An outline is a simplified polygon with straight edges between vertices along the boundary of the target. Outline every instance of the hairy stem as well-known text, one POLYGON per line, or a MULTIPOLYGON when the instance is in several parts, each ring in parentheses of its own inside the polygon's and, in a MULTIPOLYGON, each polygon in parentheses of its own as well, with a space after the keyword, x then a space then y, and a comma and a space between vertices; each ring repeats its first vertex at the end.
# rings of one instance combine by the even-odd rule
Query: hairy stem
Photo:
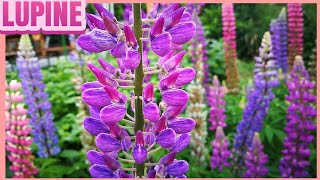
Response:
MULTIPOLYGON (((142 32, 141 9, 141 4, 139 3, 134 3, 133 5, 134 21, 133 26, 134 24, 134 34, 137 40, 138 44, 138 50, 141 56, 140 57, 140 61, 139 65, 135 70, 135 79, 134 86, 135 84, 134 93, 137 98, 138 97, 143 96, 142 95, 143 85, 144 72, 143 74, 142 55, 142 44, 140 40, 142 36, 142 32)), ((135 101, 135 122, 134 131, 136 132, 140 130, 143 131, 144 129, 144 119, 142 109, 142 101, 139 97, 135 101)), ((143 164, 139 164, 135 163, 136 171, 136 176, 140 177, 144 176, 144 170, 145 166, 143 162, 143 164)))

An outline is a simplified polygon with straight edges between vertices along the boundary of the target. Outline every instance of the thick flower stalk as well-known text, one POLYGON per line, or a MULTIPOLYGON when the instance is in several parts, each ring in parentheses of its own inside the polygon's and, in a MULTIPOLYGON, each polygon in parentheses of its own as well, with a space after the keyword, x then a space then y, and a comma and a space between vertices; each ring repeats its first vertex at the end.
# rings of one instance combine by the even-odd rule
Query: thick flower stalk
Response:
POLYGON ((239 78, 236 61, 237 57, 236 48, 236 33, 235 18, 234 13, 233 4, 222 4, 222 18, 223 32, 224 54, 225 61, 226 67, 226 72, 227 82, 228 92, 233 93, 238 93, 239 89, 239 78))
POLYGON ((209 128, 211 131, 216 130, 218 126, 222 127, 223 128, 227 126, 227 125, 225 122, 226 117, 225 113, 225 109, 226 101, 224 100, 225 92, 226 92, 225 87, 221 86, 219 80, 217 76, 215 76, 213 77, 212 86, 210 86, 208 96, 208 103, 210 107, 210 114, 209 121, 211 122, 211 126, 209 128))
POLYGON ((228 149, 228 141, 224 134, 223 129, 222 127, 218 126, 216 129, 215 139, 211 142, 212 148, 212 155, 210 161, 210 165, 212 169, 217 169, 220 171, 224 170, 223 169, 223 167, 229 167, 230 165, 228 161, 229 158, 231 153, 230 152, 228 149))
POLYGON ((196 25, 196 34, 192 40, 191 41, 191 46, 189 46, 190 50, 191 59, 194 64, 198 61, 199 57, 197 56, 201 55, 202 63, 203 61, 204 77, 203 81, 204 85, 207 85, 210 81, 210 79, 209 66, 207 62, 208 59, 206 45, 206 38, 204 34, 204 28, 203 28, 201 20, 199 16, 200 11, 203 4, 199 4, 192 3, 188 4, 188 10, 192 17, 196 25), (200 55, 197 51, 198 47, 201 46, 201 50, 200 55))
POLYGON ((196 30, 195 25, 190 19, 181 19, 184 13, 184 7, 179 8, 179 4, 172 4, 157 15, 157 7, 149 13, 155 14, 154 19, 141 19, 141 4, 133 4, 133 26, 119 23, 114 16, 100 5, 94 4, 100 16, 87 15, 91 32, 79 37, 77 43, 84 49, 91 52, 99 52, 108 51, 117 58, 118 68, 101 59, 98 60, 102 68, 89 64, 89 68, 96 77, 98 81, 83 83, 82 88, 82 97, 85 103, 89 105, 91 116, 84 119, 84 126, 87 131, 96 137, 96 145, 99 151, 91 150, 87 153, 88 159, 92 165, 89 170, 92 177, 108 178, 143 177, 153 178, 158 177, 184 177, 189 168, 187 161, 175 159, 176 155, 187 147, 190 141, 190 131, 195 127, 195 121, 189 118, 179 117, 180 113, 185 110, 189 97, 187 92, 181 89, 195 78, 195 71, 191 68, 184 68, 179 65, 186 52, 182 51, 174 55, 172 49, 173 44, 182 45, 189 41, 194 35, 196 30), (144 52, 144 48, 149 46, 156 55, 160 56, 156 66, 150 67, 144 52), (158 162, 150 156, 161 149, 166 149, 170 152, 158 162), (144 80, 150 75, 156 75, 160 80, 157 85, 144 80), (159 89, 162 99, 157 101, 154 96, 155 89, 159 89), (131 104, 132 111, 128 110, 128 104, 131 104))
POLYGON ((243 177, 248 178, 259 178, 263 177, 268 174, 268 170, 265 166, 268 161, 268 155, 266 155, 263 151, 263 145, 260 140, 259 135, 260 134, 256 132, 253 139, 252 146, 248 148, 248 149, 245 156, 245 161, 246 171, 243 176, 243 177))
POLYGON ((204 72, 202 59, 201 52, 201 46, 198 46, 197 55, 200 57, 196 63, 195 62, 196 77, 187 88, 187 92, 189 93, 189 104, 187 108, 188 115, 196 121, 196 125, 195 129, 191 132, 191 149, 192 147, 191 156, 196 158, 194 158, 197 165, 206 165, 207 163, 208 151, 205 145, 206 140, 208 132, 207 131, 207 120, 206 122, 207 115, 207 111, 205 111, 206 105, 204 102, 205 92, 203 85, 204 72))
POLYGON ((285 8, 283 8, 280 13, 277 19, 277 20, 272 21, 270 25, 270 29, 272 45, 272 52, 276 61, 284 74, 288 74, 288 29, 287 27, 288 25, 285 8))
POLYGON ((289 3, 288 6, 288 56, 289 70, 291 71, 292 68, 294 63, 295 57, 297 55, 303 55, 303 47, 304 41, 303 43, 304 29, 304 22, 302 4, 298 3, 289 3))
POLYGON ((60 152, 60 148, 58 146, 58 138, 56 134, 56 129, 53 120, 53 115, 51 111, 51 105, 48 99, 48 95, 45 91, 45 85, 42 80, 42 75, 40 66, 38 60, 35 56, 29 35, 22 35, 19 44, 19 51, 17 52, 18 56, 16 63, 17 63, 17 67, 21 81, 23 93, 26 97, 25 101, 28 106, 28 114, 30 118, 30 124, 32 127, 32 132, 34 139, 34 141, 38 147, 38 151, 37 153, 39 157, 47 157, 53 155, 55 155, 60 152))
POLYGON ((314 123, 317 114, 316 109, 316 96, 312 93, 314 93, 315 83, 310 81, 308 73, 304 67, 304 63, 301 56, 296 56, 295 62, 291 72, 289 80, 287 81, 287 85, 289 90, 289 94, 286 98, 290 103, 287 113, 287 121, 285 131, 287 133, 287 137, 284 138, 284 150, 282 151, 283 157, 280 162, 280 171, 282 177, 306 177, 308 174, 306 167, 310 165, 309 159, 311 154, 311 149, 310 151, 309 145, 313 142, 314 138, 312 132, 316 130, 316 126, 314 123))
POLYGON ((243 119, 239 123, 237 127, 237 131, 235 135, 234 144, 234 149, 233 158, 234 168, 240 168, 244 162, 243 161, 243 156, 247 149, 251 146, 253 138, 255 132, 260 132, 263 126, 263 121, 267 115, 269 106, 274 97, 274 95, 271 90, 279 84, 277 77, 277 63, 273 57, 271 52, 271 48, 270 33, 266 32, 263 37, 260 49, 259 50, 259 57, 255 57, 256 61, 254 73, 254 83, 252 88, 248 88, 247 95, 247 103, 243 115, 243 119))
POLYGON ((6 148, 10 153, 8 156, 9 161, 13 164, 8 168, 14 172, 13 178, 32 178, 36 175, 38 171, 33 162, 34 158, 30 146, 33 141, 29 134, 32 129, 28 126, 29 120, 26 115, 27 111, 23 106, 24 96, 20 93, 21 89, 21 83, 18 83, 15 79, 8 84, 6 82, 6 101, 5 103, 6 111, 5 115, 6 119, 6 148))

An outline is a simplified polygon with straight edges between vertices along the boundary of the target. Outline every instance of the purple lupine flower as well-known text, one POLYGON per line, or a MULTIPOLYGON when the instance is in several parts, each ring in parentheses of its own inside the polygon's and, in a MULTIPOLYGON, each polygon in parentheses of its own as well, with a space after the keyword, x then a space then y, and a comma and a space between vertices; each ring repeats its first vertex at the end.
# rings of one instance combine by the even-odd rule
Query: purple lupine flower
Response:
POLYGON ((211 126, 208 128, 211 130, 217 130, 215 129, 219 126, 223 128, 227 126, 227 125, 225 122, 226 117, 225 112, 225 106, 226 102, 224 99, 225 93, 225 89, 222 85, 221 87, 219 80, 217 76, 214 76, 213 78, 212 85, 213 86, 209 87, 208 98, 208 103, 210 107, 210 114, 209 121, 211 122, 211 126))
POLYGON ((58 146, 58 138, 56 134, 56 129, 53 120, 53 115, 51 111, 51 105, 48 99, 48 95, 45 91, 45 84, 43 83, 41 70, 40 65, 38 60, 35 56, 29 35, 22 35, 20 40, 18 53, 17 64, 18 73, 23 88, 23 92, 26 98, 25 101, 28 106, 28 114, 30 117, 30 124, 32 127, 32 132, 34 140, 38 147, 38 151, 37 153, 39 157, 46 157, 60 153, 60 148, 58 146))
POLYGON ((248 148, 248 149, 245 155, 245 161, 246 171, 243 176, 243 177, 248 178, 259 178, 263 177, 268 174, 268 170, 265 166, 268 161, 268 157, 263 151, 263 145, 260 140, 259 135, 259 133, 255 133, 254 136, 252 144, 252 146, 248 148))
MULTIPOLYGON (((82 97, 85 103, 89 105, 92 111, 91 116, 84 119, 84 127, 88 132, 96 137, 96 144, 98 151, 88 151, 88 158, 92 165, 89 170, 92 177, 106 178, 146 177, 184 177, 188 169, 188 162, 181 160, 174 160, 175 155, 189 146, 190 138, 189 134, 195 125, 194 120, 178 116, 184 110, 188 102, 188 93, 180 88, 193 80, 196 72, 191 68, 182 68, 180 64, 186 52, 184 51, 174 54, 170 48, 159 59, 156 67, 150 67, 149 59, 143 58, 147 54, 145 50, 151 42, 150 38, 140 37, 135 37, 134 29, 142 28, 143 34, 154 33, 153 40, 159 37, 157 33, 169 35, 174 44, 173 36, 187 41, 195 35, 192 31, 184 32, 184 24, 180 22, 179 13, 183 13, 184 9, 175 4, 168 7, 155 19, 141 19, 134 17, 133 29, 127 25, 119 25, 114 16, 97 4, 94 4, 101 17, 88 20, 93 30, 88 34, 78 37, 78 45, 92 52, 99 52, 110 50, 111 54, 117 58, 118 69, 100 58, 98 61, 102 68, 89 64, 89 68, 96 77, 97 81, 84 83, 82 87, 82 97), (162 148, 169 150, 170 154, 174 154, 174 158, 163 157, 160 163, 149 162, 153 159, 148 157, 162 148), (147 75, 157 74, 160 80, 157 86, 145 79, 147 75), (155 86, 159 89, 163 100, 159 103, 154 97, 155 86), (132 163, 131 168, 124 168, 120 162, 132 163), (100 26, 101 20, 105 21, 104 26, 100 26), (101 39, 99 34, 94 34, 97 32, 104 34, 101 39), (156 22, 150 29, 150 22, 156 22), (164 24, 159 26, 159 21, 164 21, 164 24), (130 103, 132 111, 126 107, 130 103), (126 94, 121 91, 122 89, 127 89, 126 94), (128 159, 122 158, 119 153, 128 159), (89 47, 90 42, 93 47, 89 47), (140 23, 141 27, 136 26, 140 23), (131 176, 130 172, 134 172, 131 176)), ((134 5, 134 10, 138 10, 139 5, 134 5)), ((168 44, 159 44, 157 49, 168 44)), ((192 21, 187 22, 194 25, 192 21)))
POLYGON ((302 4, 298 3, 288 3, 288 56, 289 70, 291 71, 292 68, 294 63, 295 57, 297 55, 303 55, 303 43, 304 30, 303 26, 304 22, 302 4))
POLYGON ((20 94, 21 88, 21 83, 19 83, 15 80, 12 80, 9 85, 6 82, 6 145, 6 149, 11 153, 8 156, 9 161, 13 164, 8 168, 14 172, 13 177, 16 178, 32 178, 38 171, 33 162, 34 158, 30 146, 33 141, 30 135, 31 129, 28 125, 30 120, 26 117, 27 111, 23 106, 24 95, 20 94))
POLYGON ((301 56, 297 56, 293 66, 287 85, 289 90, 289 94, 286 98, 290 103, 286 116, 288 120, 286 124, 285 132, 287 133, 287 137, 284 138, 284 150, 282 151, 283 157, 280 162, 280 171, 282 177, 306 177, 308 174, 306 167, 310 165, 309 158, 311 154, 311 150, 309 148, 310 143, 312 143, 314 139, 312 132, 317 129, 314 123, 314 119, 316 118, 316 96, 312 93, 314 92, 315 84, 309 79, 309 75, 304 66, 304 63, 301 56))
POLYGON ((263 121, 267 114, 270 103, 274 99, 274 95, 271 90, 279 84, 277 77, 277 65, 275 61, 271 52, 271 48, 270 33, 266 32, 263 37, 260 49, 259 50, 259 57, 255 57, 256 61, 254 73, 254 84, 252 88, 248 88, 247 95, 247 104, 244 110, 243 119, 239 123, 237 127, 237 132, 235 136, 234 142, 234 149, 235 151, 233 159, 234 163, 240 165, 244 163, 242 159, 244 154, 248 147, 251 147, 253 137, 255 132, 260 132, 263 126, 263 121))
POLYGON ((167 8, 162 11, 158 16, 154 24, 151 28, 150 34, 151 50, 158 55, 162 57, 169 53, 173 46, 185 44, 187 42, 195 35, 196 31, 196 26, 194 22, 190 20, 186 20, 182 19, 182 15, 187 12, 183 11, 185 10, 184 6, 179 8, 179 4, 172 4, 167 8))
POLYGON ((279 66, 279 68, 281 68, 283 73, 287 74, 288 72, 288 36, 287 19, 286 15, 285 8, 283 8, 280 13, 277 20, 272 21, 270 25, 270 29, 272 45, 272 51, 273 55, 279 66))
POLYGON ((215 139, 211 142, 212 148, 212 155, 210 159, 210 165, 212 169, 214 169, 218 168, 220 172, 221 170, 222 172, 223 167, 229 167, 230 165, 228 161, 229 158, 231 153, 230 152, 228 149, 228 143, 227 139, 224 134, 223 129, 222 127, 218 126, 216 129, 215 139))
POLYGON ((227 82, 228 92, 235 93, 237 93, 239 89, 239 77, 236 62, 237 57, 236 46, 236 31, 235 18, 234 13, 233 4, 222 4, 222 18, 223 32, 224 54, 226 66, 226 70, 227 82))

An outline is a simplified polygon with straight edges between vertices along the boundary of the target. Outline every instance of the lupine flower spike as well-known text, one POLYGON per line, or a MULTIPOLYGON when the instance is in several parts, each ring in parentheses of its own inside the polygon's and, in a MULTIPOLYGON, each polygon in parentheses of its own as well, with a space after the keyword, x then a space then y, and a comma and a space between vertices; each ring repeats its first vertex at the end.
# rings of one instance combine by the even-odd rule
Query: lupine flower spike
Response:
POLYGON ((291 71, 292 68, 294 63, 295 57, 297 55, 303 55, 303 47, 304 41, 303 43, 304 31, 304 24, 303 13, 302 4, 298 3, 289 3, 288 6, 288 56, 289 70, 291 71))
POLYGON ((226 69, 227 82, 228 92, 233 93, 238 93, 239 89, 239 78, 236 61, 237 57, 236 48, 236 33, 235 18, 234 13, 233 4, 222 4, 222 19, 223 31, 224 55, 225 59, 226 69))
POLYGON ((225 92, 226 92, 225 87, 221 86, 219 80, 217 76, 214 76, 213 78, 212 85, 209 89, 208 99, 208 103, 210 107, 210 114, 209 121, 211 122, 211 126, 208 128, 213 131, 214 130, 219 126, 223 128, 224 128, 228 125, 225 122, 226 117, 225 113, 225 109, 226 101, 224 100, 225 92))
POLYGON ((288 26, 285 7, 283 8, 280 13, 277 20, 272 21, 270 25, 270 29, 272 45, 272 52, 276 61, 284 74, 285 76, 288 72, 288 30, 287 26, 288 26))
POLYGON ((188 162, 181 160, 175 160, 176 154, 182 151, 189 145, 190 139, 189 133, 196 126, 193 119, 178 116, 181 112, 185 110, 189 97, 188 93, 181 89, 195 78, 195 71, 191 68, 182 68, 180 64, 186 52, 184 51, 174 54, 172 50, 173 44, 181 45, 189 41, 195 34, 195 24, 190 20, 183 21, 182 16, 184 12, 184 7, 179 8, 179 4, 172 4, 157 15, 157 8, 153 8, 148 16, 156 19, 145 18, 141 20, 141 4, 133 4, 133 14, 128 18, 133 20, 133 29, 128 25, 119 24, 114 15, 107 11, 100 4, 94 4, 101 17, 88 20, 92 31, 79 37, 77 42, 82 48, 92 52, 109 51, 117 60, 119 69, 104 60, 98 60, 102 68, 89 64, 89 68, 96 77, 98 81, 83 83, 82 88, 82 97, 85 103, 90 106, 91 116, 84 119, 84 126, 87 131, 96 137, 96 144, 98 151, 92 150, 88 151, 87 156, 91 164, 89 171, 92 177, 107 178, 147 177, 151 178, 160 177, 184 177, 189 168, 188 162), (155 67, 150 67, 145 58, 145 50, 149 45, 152 51, 160 57, 155 67), (161 149, 166 149, 170 152, 156 163, 150 156, 161 149), (156 85, 143 79, 154 74, 158 75, 160 82, 156 85), (155 88, 159 89, 162 98, 160 103, 154 98, 155 88), (124 89, 131 91, 129 96, 120 91, 124 89), (132 111, 126 109, 130 102, 132 111), (141 36, 146 34, 149 36, 141 36))
POLYGON ((33 162, 34 156, 33 158, 32 152, 30 146, 33 140, 29 135, 31 129, 28 125, 30 120, 26 117, 27 111, 23 106, 24 96, 20 93, 21 89, 21 83, 19 83, 15 80, 12 80, 9 85, 6 83, 6 117, 6 149, 11 153, 8 156, 9 161, 13 164, 8 168, 14 172, 13 177, 16 178, 32 178, 38 171, 33 162))
POLYGON ((191 155, 195 160, 197 165, 204 165, 207 163, 208 151, 205 145, 207 134, 208 134, 207 129, 207 123, 206 119, 207 115, 207 111, 204 110, 206 106, 204 102, 205 92, 203 85, 204 71, 203 66, 202 55, 201 50, 202 52, 202 45, 197 47, 196 54, 198 58, 194 63, 194 67, 196 71, 196 77, 187 88, 187 90, 190 96, 190 102, 187 108, 188 113, 196 122, 196 126, 194 130, 191 134, 191 149, 192 147, 191 155))
POLYGON ((249 148, 248 149, 245 156, 245 161, 246 171, 243 176, 243 177, 248 178, 259 178, 263 177, 268 174, 268 170, 265 166, 268 161, 268 157, 263 151, 263 145, 260 140, 259 135, 260 134, 256 132, 253 139, 252 146, 249 148))
POLYGON ((254 73, 254 82, 253 87, 247 89, 247 104, 244 110, 243 118, 240 122, 237 127, 237 133, 235 134, 233 159, 232 163, 233 168, 242 171, 238 168, 241 168, 243 164, 243 156, 247 149, 251 146, 253 138, 255 132, 260 132, 263 126, 263 120, 265 119, 271 101, 273 100, 274 96, 272 89, 278 85, 279 83, 277 79, 277 65, 275 61, 271 52, 271 48, 270 33, 266 32, 263 37, 260 49, 259 50, 259 57, 256 57, 256 61, 254 73))
POLYGON ((224 134, 223 129, 222 127, 218 126, 216 129, 215 139, 211 142, 212 148, 212 155, 210 161, 210 165, 212 169, 217 169, 220 171, 222 171, 223 167, 229 167, 230 165, 228 161, 229 158, 231 153, 230 152, 228 149, 228 143, 227 139, 224 134))
POLYGON ((286 98, 290 103, 287 113, 287 121, 285 131, 287 133, 287 137, 284 138, 284 150, 282 151, 283 157, 280 162, 280 171, 282 177, 295 177, 293 178, 307 177, 308 173, 306 169, 310 164, 309 160, 311 153, 309 146, 314 139, 312 132, 316 130, 316 126, 314 123, 317 114, 316 109, 316 96, 312 93, 314 93, 315 83, 310 81, 308 73, 304 67, 304 63, 301 56, 296 56, 295 62, 291 72, 289 80, 287 81, 287 85, 289 90, 289 94, 286 98))
POLYGON ((19 50, 17 53, 18 57, 16 62, 17 62, 18 75, 21 80, 22 87, 23 93, 27 99, 25 101, 28 106, 28 114, 30 117, 30 124, 32 127, 32 132, 34 139, 34 141, 38 147, 38 151, 37 153, 39 157, 48 157, 56 154, 60 152, 60 148, 58 146, 58 138, 56 134, 56 129, 53 120, 53 115, 51 111, 51 105, 48 99, 48 94, 44 90, 46 85, 43 83, 41 69, 38 60, 35 56, 35 52, 33 49, 29 35, 22 35, 19 44, 19 50))

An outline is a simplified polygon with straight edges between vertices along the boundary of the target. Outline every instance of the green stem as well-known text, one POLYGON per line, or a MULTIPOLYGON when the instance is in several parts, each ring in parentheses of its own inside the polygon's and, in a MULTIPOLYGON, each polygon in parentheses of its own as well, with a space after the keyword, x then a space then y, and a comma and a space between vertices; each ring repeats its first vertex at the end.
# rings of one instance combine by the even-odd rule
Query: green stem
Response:
MULTIPOLYGON (((142 44, 140 40, 142 36, 142 32, 141 11, 141 4, 139 3, 134 3, 133 5, 134 21, 134 34, 137 40, 138 44, 138 50, 141 56, 140 57, 140 61, 139 65, 135 70, 135 79, 134 86, 135 84, 134 93, 137 98, 138 97, 143 96, 142 95, 143 85, 143 78, 144 76, 142 62, 142 44)), ((135 101, 135 122, 134 131, 136 132, 140 130, 143 131, 144 129, 144 118, 142 110, 142 101, 139 97, 135 101)), ((144 175, 144 170, 145 166, 143 162, 143 164, 139 164, 135 163, 136 171, 136 176, 141 177, 144 175)))

